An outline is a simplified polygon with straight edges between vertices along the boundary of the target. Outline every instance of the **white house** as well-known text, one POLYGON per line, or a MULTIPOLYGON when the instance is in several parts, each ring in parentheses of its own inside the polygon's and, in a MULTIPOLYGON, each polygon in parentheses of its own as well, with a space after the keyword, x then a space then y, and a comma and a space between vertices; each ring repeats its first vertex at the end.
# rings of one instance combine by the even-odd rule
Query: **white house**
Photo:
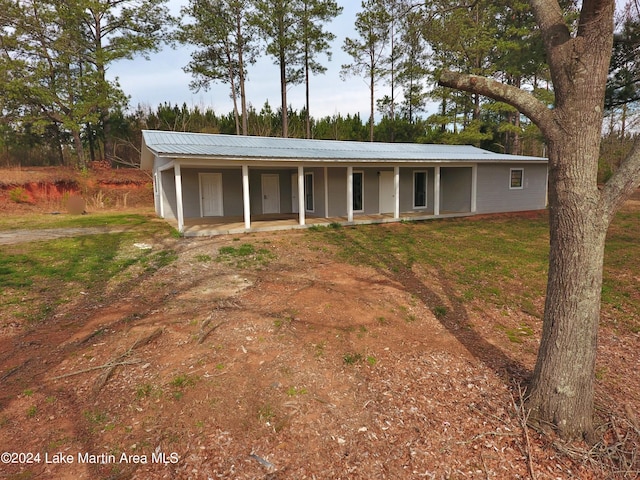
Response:
POLYGON ((301 228, 308 225, 333 223, 352 224, 424 219, 487 213, 545 209, 547 197, 547 158, 500 154, 469 146, 312 140, 156 131, 143 131, 141 167, 153 173, 155 208, 158 215, 174 223, 179 231, 186 235, 208 235, 270 229, 301 228))

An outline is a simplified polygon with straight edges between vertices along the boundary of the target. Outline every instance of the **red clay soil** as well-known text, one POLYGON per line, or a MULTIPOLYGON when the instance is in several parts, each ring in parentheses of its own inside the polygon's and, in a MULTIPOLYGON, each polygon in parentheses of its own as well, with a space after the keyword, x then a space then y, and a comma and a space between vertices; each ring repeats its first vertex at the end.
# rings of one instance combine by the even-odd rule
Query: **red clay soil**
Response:
POLYGON ((96 210, 107 208, 135 207, 152 204, 152 186, 149 174, 140 170, 128 168, 116 169, 99 168, 81 172, 77 169, 56 167, 24 167, 26 168, 0 169, 0 212, 15 213, 33 213, 59 211, 65 211, 67 201, 70 196, 78 196, 83 198, 88 208, 96 210))

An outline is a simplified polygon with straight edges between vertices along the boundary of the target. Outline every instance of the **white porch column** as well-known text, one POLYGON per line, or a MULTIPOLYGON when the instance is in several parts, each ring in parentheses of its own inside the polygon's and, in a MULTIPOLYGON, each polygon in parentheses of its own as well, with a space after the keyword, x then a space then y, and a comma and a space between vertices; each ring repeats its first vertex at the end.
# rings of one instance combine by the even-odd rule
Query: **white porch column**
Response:
POLYGON ((181 169, 180 164, 176 161, 174 168, 175 180, 176 198, 176 202, 178 229, 180 233, 184 233, 184 220, 183 199, 182 186, 181 173, 181 169))
POLYGON ((245 229, 251 229, 250 214, 250 201, 249 182, 249 178, 248 165, 242 165, 242 174, 243 196, 243 209, 244 217, 245 229))
POLYGON ((400 186, 399 171, 399 167, 395 165, 394 170, 394 219, 399 219, 400 215, 400 186))
POLYGON ((298 203, 299 221, 299 225, 305 225, 305 209, 306 205, 305 198, 304 166, 298 166, 298 203))
POLYGON ((434 171, 435 169, 434 180, 434 215, 440 215, 440 166, 435 166, 434 171))
POLYGON ((477 211, 477 164, 472 166, 472 171, 471 194, 471 212, 474 213, 477 211))
POLYGON ((328 177, 328 167, 324 166, 324 206, 325 218, 329 218, 329 198, 328 177))
POLYGON ((347 218, 348 222, 353 222, 353 167, 348 165, 347 170, 347 218))

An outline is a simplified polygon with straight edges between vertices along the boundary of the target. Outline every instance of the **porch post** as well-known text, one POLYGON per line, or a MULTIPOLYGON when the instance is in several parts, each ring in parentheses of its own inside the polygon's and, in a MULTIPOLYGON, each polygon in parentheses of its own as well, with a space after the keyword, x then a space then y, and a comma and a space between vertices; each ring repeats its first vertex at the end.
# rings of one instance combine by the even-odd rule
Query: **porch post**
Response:
POLYGON ((184 222, 183 199, 182 187, 181 174, 181 169, 180 165, 177 161, 174 166, 175 181, 176 195, 176 202, 178 229, 180 233, 184 233, 184 222))
POLYGON ((246 165, 242 165, 243 204, 243 208, 245 228, 247 230, 251 228, 250 215, 250 201, 249 182, 249 178, 248 165, 244 164, 246 165))
POLYGON ((306 205, 305 198, 305 192, 304 171, 304 167, 300 165, 298 168, 298 201, 299 223, 301 225, 305 225, 305 209, 306 205))
POLYGON ((353 222, 353 167, 348 165, 347 170, 347 218, 348 222, 353 222))
POLYGON ((472 166, 472 171, 471 194, 471 213, 475 213, 477 210, 477 164, 472 166))
POLYGON ((440 215, 440 166, 435 166, 434 183, 434 215, 436 216, 440 215))
POLYGON ((399 219, 400 215, 400 186, 399 171, 399 167, 395 165, 394 170, 394 219, 399 219))

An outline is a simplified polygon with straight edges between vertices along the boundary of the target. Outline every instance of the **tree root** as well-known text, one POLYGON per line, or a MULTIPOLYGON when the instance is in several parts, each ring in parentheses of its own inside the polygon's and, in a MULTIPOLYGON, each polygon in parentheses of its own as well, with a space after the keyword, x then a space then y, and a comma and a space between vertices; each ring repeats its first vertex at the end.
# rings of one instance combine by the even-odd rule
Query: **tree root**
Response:
POLYGON ((129 365, 141 363, 140 359, 127 359, 135 349, 147 344, 159 337, 163 332, 163 328, 158 328, 150 334, 135 341, 131 347, 121 354, 102 365, 88 368, 53 377, 50 380, 57 380, 70 377, 97 370, 105 370, 96 380, 93 387, 94 394, 98 394, 111 377, 118 366, 129 365))

